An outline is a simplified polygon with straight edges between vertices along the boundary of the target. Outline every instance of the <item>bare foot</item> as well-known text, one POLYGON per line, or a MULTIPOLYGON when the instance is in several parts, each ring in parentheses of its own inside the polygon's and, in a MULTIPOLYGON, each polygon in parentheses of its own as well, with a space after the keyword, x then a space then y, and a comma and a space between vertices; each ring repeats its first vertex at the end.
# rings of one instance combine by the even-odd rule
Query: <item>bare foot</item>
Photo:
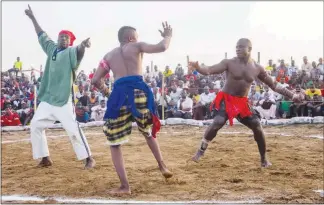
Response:
POLYGON ((261 167, 266 168, 270 167, 272 164, 267 160, 265 160, 261 162, 261 167))
POLYGON ((194 154, 196 155, 192 157, 191 160, 197 163, 198 163, 200 158, 203 156, 203 151, 202 153, 199 149, 196 154, 194 154))
POLYGON ((173 175, 174 174, 170 171, 168 169, 164 163, 163 160, 160 164, 159 162, 159 168, 163 176, 167 179, 172 177, 173 175))
POLYGON ((86 160, 86 163, 84 168, 86 169, 90 169, 94 167, 96 163, 94 159, 92 157, 88 157, 86 160))
POLYGON ((39 164, 38 163, 38 167, 47 167, 52 166, 53 162, 50 158, 51 157, 43 157, 39 164))
POLYGON ((122 187, 118 188, 116 188, 109 191, 108 190, 108 195, 119 196, 127 195, 131 195, 131 192, 129 186, 128 188, 122 187))

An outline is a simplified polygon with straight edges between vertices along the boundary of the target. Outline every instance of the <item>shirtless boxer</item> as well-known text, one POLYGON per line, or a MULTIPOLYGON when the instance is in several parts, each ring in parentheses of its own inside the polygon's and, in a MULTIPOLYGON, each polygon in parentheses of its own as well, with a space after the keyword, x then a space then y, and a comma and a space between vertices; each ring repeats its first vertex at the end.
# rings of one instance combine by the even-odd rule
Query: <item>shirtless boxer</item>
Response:
POLYGON ((120 46, 113 49, 104 56, 91 82, 107 96, 109 93, 109 88, 106 87, 102 80, 107 73, 111 70, 113 73, 115 81, 107 103, 107 110, 104 119, 108 119, 105 124, 103 130, 107 138, 110 145, 111 153, 113 162, 121 183, 119 188, 111 190, 108 194, 131 194, 127 177, 120 145, 128 142, 132 127, 132 120, 136 121, 139 131, 144 135, 148 145, 158 163, 159 168, 163 176, 166 178, 172 177, 172 173, 167 168, 163 160, 155 134, 159 131, 160 126, 160 122, 156 115, 153 93, 146 83, 144 83, 142 73, 142 63, 143 53, 161 53, 168 49, 172 35, 172 29, 167 23, 163 24, 164 31, 159 31, 164 39, 157 44, 153 45, 142 42, 138 42, 138 35, 135 28, 127 26, 120 28, 118 35, 120 46))
POLYGON ((233 118, 237 118, 241 123, 251 129, 254 134, 254 138, 257 143, 260 154, 262 167, 267 167, 271 165, 266 156, 266 144, 263 130, 260 121, 259 114, 248 105, 248 100, 247 96, 249 92, 252 82, 258 78, 260 80, 276 92, 293 99, 296 103, 301 101, 301 96, 297 94, 294 94, 276 82, 269 76, 264 68, 251 59, 251 55, 252 45, 250 40, 244 38, 237 41, 236 49, 237 57, 230 59, 224 59, 218 64, 211 66, 199 66, 198 62, 189 62, 189 70, 191 71, 195 70, 204 75, 210 75, 219 74, 225 72, 226 76, 225 84, 221 92, 219 92, 211 105, 216 108, 215 116, 212 124, 207 128, 199 148, 192 160, 198 162, 200 158, 204 153, 210 143, 216 135, 218 131, 224 126, 227 120, 229 120, 231 126, 233 123, 233 118))

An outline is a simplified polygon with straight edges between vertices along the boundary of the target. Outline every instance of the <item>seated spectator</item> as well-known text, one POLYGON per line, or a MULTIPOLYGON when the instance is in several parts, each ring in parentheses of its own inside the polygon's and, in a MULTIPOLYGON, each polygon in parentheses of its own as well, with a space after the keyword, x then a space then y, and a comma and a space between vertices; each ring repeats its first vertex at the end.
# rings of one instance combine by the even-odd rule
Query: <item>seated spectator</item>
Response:
POLYGON ((215 96, 215 93, 210 93, 209 91, 209 87, 207 86, 205 86, 204 91, 205 92, 200 95, 200 99, 197 103, 197 100, 194 100, 193 113, 193 119, 198 120, 202 120, 206 119, 209 115, 210 111, 210 103, 214 100, 215 96))
POLYGON ((248 96, 249 100, 250 99, 254 106, 258 103, 257 102, 261 99, 261 94, 258 92, 256 92, 256 86, 254 85, 251 86, 250 94, 248 96))
POLYGON ((6 89, 2 88, 1 91, 1 111, 5 109, 5 107, 4 107, 6 99, 4 95, 4 90, 6 89))
MULTIPOLYGON (((290 104, 291 116, 296 116, 296 117, 300 116, 304 116, 305 112, 305 107, 307 103, 306 99, 304 102, 300 103, 295 103, 293 102, 290 104)), ((305 92, 302 88, 301 90, 301 85, 297 85, 295 90, 294 93, 299 94, 299 93, 304 95, 305 92)))
POLYGON ((6 104, 6 108, 4 114, 1 115, 1 126, 18 126, 22 125, 20 121, 19 116, 17 112, 13 110, 10 104, 6 104))
POLYGON ((286 97, 283 97, 282 101, 279 101, 278 106, 279 104, 278 113, 281 118, 286 118, 291 117, 291 113, 290 108, 292 103, 289 98, 285 96, 286 97))
POLYGON ((89 98, 89 104, 88 104, 90 111, 92 107, 99 104, 99 102, 98 95, 97 97, 95 91, 92 91, 89 98))
POLYGON ((259 112, 262 119, 267 119, 267 120, 271 119, 275 119, 276 117, 276 104, 274 99, 272 98, 270 98, 270 94, 267 92, 265 92, 264 97, 264 99, 263 99, 258 102, 258 106, 256 108, 257 111, 259 112))
POLYGON ((179 100, 181 96, 181 92, 175 87, 177 86, 171 86, 170 90, 170 94, 169 94, 172 102, 173 101, 175 103, 177 103, 179 100))
POLYGON ((164 92, 163 98, 162 95, 158 90, 157 88, 154 88, 153 92, 154 96, 155 102, 156 103, 159 116, 160 119, 162 119, 162 105, 164 108, 164 119, 166 119, 173 116, 172 115, 170 108, 170 104, 171 98, 166 93, 168 92, 164 92))
POLYGON ((79 122, 85 123, 89 121, 89 110, 87 106, 82 106, 82 103, 79 101, 76 105, 75 109, 76 115, 76 120, 79 122))
POLYGON ((91 109, 91 117, 90 121, 103 121, 104 115, 106 111, 106 102, 103 100, 101 100, 99 105, 93 106, 91 109))
POLYGON ((322 98, 322 96, 316 95, 314 95, 312 100, 308 102, 306 106, 307 106, 309 116, 308 114, 308 116, 312 117, 317 116, 324 116, 324 102, 322 98))
POLYGON ((181 94, 181 98, 178 102, 177 107, 177 111, 174 111, 173 116, 177 118, 192 119, 192 112, 193 104, 193 100, 188 97, 186 91, 184 90, 181 94))
POLYGON ((309 100, 313 98, 314 94, 315 95, 321 96, 321 90, 316 88, 314 84, 310 84, 308 89, 306 89, 305 94, 307 99, 309 99, 309 100))
POLYGON ((22 105, 21 109, 17 110, 18 115, 19 113, 20 123, 21 121, 23 126, 24 126, 30 123, 31 119, 32 119, 34 114, 34 110, 28 107, 27 103, 26 101, 22 101, 22 105))

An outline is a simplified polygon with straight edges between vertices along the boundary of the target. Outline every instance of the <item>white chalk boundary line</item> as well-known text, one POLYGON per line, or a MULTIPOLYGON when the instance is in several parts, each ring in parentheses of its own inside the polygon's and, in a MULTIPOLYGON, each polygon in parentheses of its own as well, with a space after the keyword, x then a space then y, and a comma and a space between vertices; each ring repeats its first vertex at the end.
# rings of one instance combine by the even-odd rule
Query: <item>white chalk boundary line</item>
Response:
MULTIPOLYGON (((324 118, 323 116, 319 116, 317 117, 296 117, 289 119, 280 119, 266 120, 262 119, 261 122, 262 125, 267 125, 271 126, 282 125, 305 124, 324 124, 324 118)), ((165 120, 160 120, 162 126, 169 125, 173 126, 178 125, 199 126, 199 127, 206 126, 207 126, 212 123, 213 120, 199 121, 191 119, 170 118, 165 120)), ((9 126, 5 127, 1 127, 1 131, 8 132, 13 131, 11 132, 18 131, 28 131, 30 128, 30 126, 9 126)), ((106 121, 94 121, 96 122, 80 123, 80 127, 94 127, 103 126, 105 122, 106 121)), ((62 125, 60 123, 58 124, 54 124, 50 126, 46 128, 53 129, 62 129, 62 125)), ((241 125, 241 123, 236 119, 233 120, 234 125, 241 125)), ((133 126, 137 126, 135 122, 131 125, 133 126)))
MULTIPOLYGON (((2 141, 1 144, 6 144, 24 142, 30 142, 30 139, 21 139, 17 140, 10 140, 2 141)), ((224 131, 226 132, 217 132, 220 134, 254 134, 251 132, 239 132, 235 131, 231 132, 228 132, 224 131)), ((294 137, 295 135, 288 134, 284 133, 265 133, 265 135, 276 135, 288 137, 294 137)), ((308 136, 303 136, 306 138, 311 138, 324 139, 324 137, 321 135, 310 135, 308 136)), ((68 137, 68 135, 56 135, 54 136, 47 136, 47 138, 54 139, 64 137, 68 137)), ((103 132, 96 132, 92 133, 85 133, 86 136, 91 135, 102 135, 104 138, 104 136, 103 132)), ((172 132, 172 134, 183 134, 183 132, 172 132)), ((159 132, 159 134, 169 134, 169 132, 159 132)), ((204 133, 204 131, 197 131, 194 133, 204 133)))
POLYGON ((109 203, 118 204, 126 204, 130 203, 141 204, 145 203, 146 204, 198 204, 202 203, 207 204, 236 204, 241 203, 239 204, 254 203, 262 203, 263 199, 250 199, 246 200, 230 201, 216 201, 218 200, 206 201, 201 200, 193 201, 146 201, 124 200, 111 200, 103 199, 85 198, 73 199, 75 198, 55 197, 49 197, 45 198, 34 196, 30 196, 10 195, 1 196, 2 202, 11 201, 22 201, 26 202, 30 201, 39 202, 43 202, 46 200, 55 200, 57 204, 58 203, 85 203, 106 204, 111 204, 109 203))

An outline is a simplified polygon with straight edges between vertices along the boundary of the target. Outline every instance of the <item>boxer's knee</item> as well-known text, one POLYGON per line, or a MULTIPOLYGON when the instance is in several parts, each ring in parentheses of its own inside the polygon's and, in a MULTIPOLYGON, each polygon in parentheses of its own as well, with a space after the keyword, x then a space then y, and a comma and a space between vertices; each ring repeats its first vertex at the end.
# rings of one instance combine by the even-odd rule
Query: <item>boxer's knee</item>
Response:
POLYGON ((219 115, 215 117, 212 124, 210 125, 206 131, 204 138, 209 141, 210 141, 216 136, 218 131, 225 125, 227 118, 220 115, 219 115))

